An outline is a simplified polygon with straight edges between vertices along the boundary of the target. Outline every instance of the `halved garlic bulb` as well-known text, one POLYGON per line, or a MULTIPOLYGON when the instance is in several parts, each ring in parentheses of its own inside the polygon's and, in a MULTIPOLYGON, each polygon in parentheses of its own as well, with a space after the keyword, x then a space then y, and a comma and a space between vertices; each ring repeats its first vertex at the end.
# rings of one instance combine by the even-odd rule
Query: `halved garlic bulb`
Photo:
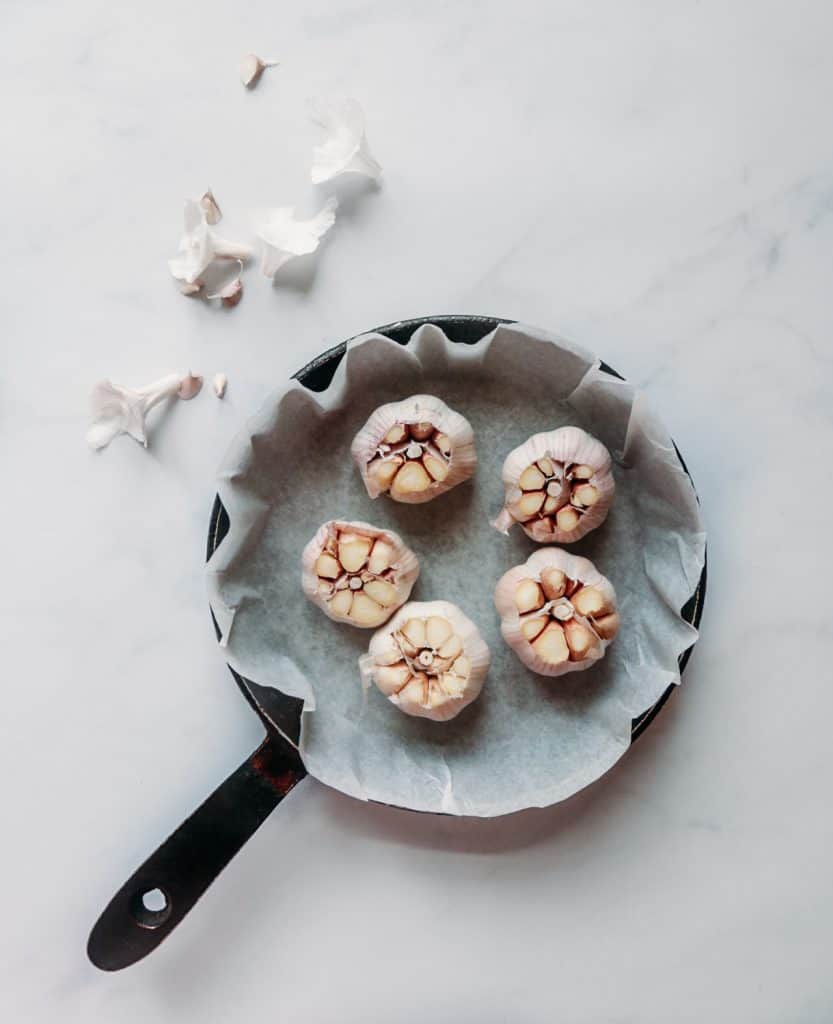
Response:
POLYGON ((384 493, 401 503, 423 503, 447 491, 472 476, 477 462, 472 427, 464 417, 450 408, 441 399, 428 395, 416 395, 402 401, 388 404, 377 408, 352 441, 351 451, 369 495, 373 499, 384 493))
POLYGON ((611 582, 597 570, 591 561, 555 547, 537 550, 524 564, 510 569, 497 584, 494 599, 500 618, 503 637, 525 665, 538 674, 554 676, 588 668, 602 657, 620 627, 615 592, 611 582))
POLYGON ((568 426, 534 435, 508 455, 504 463, 502 477, 505 487, 505 506, 493 525, 505 534, 515 522, 520 523, 526 534, 539 543, 572 543, 603 523, 613 500, 615 490, 610 454, 604 445, 580 428, 568 426))
POLYGON ((382 693, 405 714, 447 722, 480 695, 490 662, 490 653, 477 628, 456 605, 443 601, 428 602, 411 602, 400 609, 389 623, 373 635, 367 653, 359 659, 362 680, 366 688, 372 681, 382 693))
POLYGON ((396 533, 359 522, 335 520, 323 524, 305 548, 302 557, 302 587, 307 598, 323 610, 330 619, 363 628, 374 628, 386 621, 408 598, 419 573, 419 564, 416 556, 396 533))

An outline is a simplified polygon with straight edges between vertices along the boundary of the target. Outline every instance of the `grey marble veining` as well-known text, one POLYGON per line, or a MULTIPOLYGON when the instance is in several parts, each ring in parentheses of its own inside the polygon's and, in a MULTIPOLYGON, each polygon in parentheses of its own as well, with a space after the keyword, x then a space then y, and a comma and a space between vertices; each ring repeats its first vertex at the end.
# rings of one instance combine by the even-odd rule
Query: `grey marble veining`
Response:
POLYGON ((833 157, 829 129, 831 5, 824 3, 659 2, 371 3, 360 0, 296 3, 115 5, 85 0, 72 4, 6 2, 0 10, 4 118, 0 266, 0 452, 5 490, 2 554, 6 705, 1 726, 6 927, 0 945, 0 1009, 13 1021, 226 1021, 266 1015, 289 1021, 701 1022, 707 1020, 825 1023, 833 1014, 830 758, 832 628, 828 607, 833 437, 833 157), (566 804, 490 822, 427 818, 358 803, 307 781, 284 803, 167 944, 127 974, 104 977, 84 960, 85 935, 101 907, 137 864, 258 742, 258 727, 228 678, 207 614, 201 567, 215 468, 230 438, 271 387, 335 341, 397 318, 441 312, 492 313, 546 326, 596 351, 647 392, 683 450, 703 501, 710 541, 710 590, 701 639, 681 688, 646 735, 605 779, 566 804), (182 198, 212 186, 224 210, 223 234, 250 238, 257 210, 292 203, 310 214, 329 190, 307 184, 316 127, 306 119, 307 97, 339 89, 358 97, 367 110, 370 141, 386 172, 378 192, 339 183, 342 213, 312 269, 271 286, 249 268, 241 306, 225 312, 179 296, 166 273, 179 236, 182 198), (230 377, 224 403, 209 393, 156 414, 147 451, 124 438, 96 457, 84 447, 87 392, 101 376, 136 385, 187 367, 230 377), (283 61, 250 93, 237 82, 238 58, 251 49, 283 61))

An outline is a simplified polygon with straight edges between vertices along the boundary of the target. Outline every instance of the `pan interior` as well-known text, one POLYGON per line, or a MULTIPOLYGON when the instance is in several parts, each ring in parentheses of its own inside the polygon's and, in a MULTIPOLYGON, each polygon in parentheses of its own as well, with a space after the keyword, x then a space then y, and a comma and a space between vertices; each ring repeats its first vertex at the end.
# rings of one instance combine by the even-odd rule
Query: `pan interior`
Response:
POLYGON ((588 671, 549 681, 528 672, 502 642, 492 601, 493 585, 506 569, 525 560, 535 547, 518 529, 505 539, 489 526, 501 503, 500 468, 505 454, 533 432, 575 422, 611 442, 628 425, 610 421, 604 401, 577 401, 575 391, 593 362, 569 346, 507 327, 499 328, 500 344, 461 361, 449 357, 441 332, 433 328, 406 351, 377 339, 352 349, 333 384, 332 406, 323 410, 308 392, 296 390, 268 402, 227 460, 220 491, 232 525, 232 548, 223 543, 209 566, 213 608, 223 607, 230 664, 248 678, 295 695, 313 695, 315 710, 303 715, 302 752, 309 772, 350 794, 419 809, 490 815, 560 800, 599 776, 617 760, 630 744, 631 720, 652 705, 675 679, 677 658, 695 638, 678 613, 698 580, 687 562, 674 579, 675 546, 680 539, 698 556, 696 501, 679 500, 681 469, 668 467, 670 501, 652 507, 655 523, 645 523, 644 477, 633 466, 616 468, 618 495, 607 524, 570 549, 591 558, 614 582, 620 595, 624 631, 603 662, 588 671), (331 622, 300 596, 299 553, 320 522, 332 518, 360 519, 398 531, 419 556, 423 570, 412 599, 444 598, 458 604, 480 627, 492 651, 492 666, 482 697, 451 723, 436 723, 404 716, 375 690, 363 695, 355 665, 371 634, 331 622), (481 462, 475 480, 424 506, 369 501, 348 455, 351 439, 375 406, 419 391, 437 394, 472 421, 481 462), (666 562, 646 569, 644 550, 666 562), (235 515, 248 525, 234 536, 235 515))

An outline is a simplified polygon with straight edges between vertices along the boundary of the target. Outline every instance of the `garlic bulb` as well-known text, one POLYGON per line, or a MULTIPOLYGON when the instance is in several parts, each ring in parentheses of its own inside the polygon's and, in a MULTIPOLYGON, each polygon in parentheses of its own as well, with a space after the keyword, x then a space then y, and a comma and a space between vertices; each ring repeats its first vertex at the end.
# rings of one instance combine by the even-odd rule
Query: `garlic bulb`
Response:
POLYGON ((490 662, 490 653, 477 628, 457 606, 445 601, 428 602, 412 602, 402 607, 388 624, 374 634, 367 653, 359 659, 361 675, 366 688, 372 681, 382 693, 405 714, 447 722, 480 695, 490 662))
POLYGON ((609 452, 602 443, 578 427, 568 426, 534 435, 508 455, 504 463, 502 476, 505 487, 505 507, 493 524, 500 532, 507 533, 513 523, 518 522, 530 538, 540 543, 572 543, 603 523, 612 503, 615 489, 609 452))
POLYGON ((464 417, 450 408, 441 399, 428 395, 416 395, 401 401, 384 405, 375 410, 352 442, 351 453, 358 467, 369 496, 374 499, 384 492, 397 501, 405 503, 423 503, 447 491, 472 476, 477 462, 472 428, 464 417))
POLYGON ((419 564, 416 556, 396 533, 363 523, 334 520, 322 525, 305 548, 302 557, 302 587, 307 598, 323 610, 330 619, 364 628, 374 628, 386 621, 394 611, 407 601, 414 583, 419 575, 419 564))
POLYGON ((588 668, 602 657, 619 629, 615 590, 609 580, 601 574, 589 560, 554 546, 537 550, 524 564, 510 569, 497 584, 494 599, 500 618, 503 637, 525 665, 538 674, 554 676, 588 668))

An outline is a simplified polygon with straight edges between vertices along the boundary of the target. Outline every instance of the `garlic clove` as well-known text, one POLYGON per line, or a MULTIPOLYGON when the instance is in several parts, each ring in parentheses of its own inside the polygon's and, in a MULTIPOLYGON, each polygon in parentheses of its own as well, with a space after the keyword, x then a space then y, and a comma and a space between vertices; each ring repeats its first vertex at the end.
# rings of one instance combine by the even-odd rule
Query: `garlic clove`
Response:
POLYGON ((272 60, 264 60, 254 54, 251 53, 244 56, 240 62, 239 71, 241 83, 247 88, 254 88, 257 84, 264 70, 269 67, 278 66, 279 62, 272 60))
POLYGON ((505 491, 504 508, 493 524, 504 534, 517 521, 526 534, 538 543, 569 543, 581 538, 604 521, 612 503, 615 491, 610 455, 603 444, 579 428, 571 426, 534 435, 508 455, 504 463, 502 474, 505 491))
POLYGON ((368 596, 379 605, 386 608, 395 604, 396 598, 396 588, 388 581, 372 578, 365 583, 363 589, 368 596))
POLYGON ((394 694, 403 688, 411 678, 411 670, 405 661, 400 661, 392 665, 380 665, 375 668, 375 682, 379 689, 387 696, 394 694))
POLYGON ((578 511, 574 508, 570 506, 565 506, 558 510, 556 514, 556 523, 558 530, 564 533, 572 533, 578 525, 580 517, 578 511))
POLYGON ((590 629, 575 619, 571 619, 563 625, 566 642, 570 652, 570 657, 574 660, 583 660, 598 640, 590 629))
POLYGON ((545 475, 533 464, 526 469, 521 475, 519 479, 519 485, 525 491, 535 491, 544 488, 546 481, 545 475))
POLYGON ((210 187, 200 199, 199 203, 204 215, 205 221, 210 225, 216 225, 222 217, 222 213, 210 187))
POLYGON ((619 629, 615 590, 609 580, 601 574, 589 560, 555 547, 538 549, 524 564, 510 569, 497 584, 494 597, 496 608, 501 619, 501 632, 508 645, 525 665, 538 674, 552 676, 588 668, 602 657, 619 629), (534 586, 544 600, 539 603, 534 586))
POLYGON ((369 596, 364 590, 354 592, 353 601, 350 612, 350 616, 357 626, 372 627, 378 625, 380 618, 384 616, 385 610, 369 596))
POLYGON ((373 543, 372 538, 346 533, 340 537, 338 544, 338 560, 347 573, 357 573, 364 564, 370 552, 373 543))
POLYGON ((329 602, 329 613, 331 613, 331 617, 337 618, 342 617, 346 620, 349 616, 353 600, 353 593, 348 589, 337 591, 329 602))
POLYGON ((584 586, 573 595, 571 599, 573 605, 578 613, 585 616, 598 615, 608 610, 606 601, 604 596, 599 589, 589 586, 584 586))
POLYGON ((457 635, 453 634, 442 644, 438 651, 441 658, 446 659, 453 659, 460 655, 463 649, 462 640, 457 635))
POLYGON ((426 626, 424 621, 420 619, 413 619, 405 621, 400 631, 412 646, 418 649, 426 644, 426 626))
POLYGON ((440 616, 431 617, 426 620, 426 631, 425 635, 427 643, 433 648, 439 651, 442 647, 452 636, 452 628, 448 620, 440 616))
POLYGON ((584 484, 574 488, 572 494, 573 503, 579 507, 589 508, 596 504, 598 500, 598 491, 592 484, 584 484))
POLYGON ((377 540, 374 544, 368 562, 367 567, 370 572, 374 574, 379 574, 383 572, 392 564, 395 558, 395 551, 393 546, 389 543, 383 540, 377 540))
POLYGON ((539 657, 549 665, 557 666, 562 664, 569 659, 569 651, 566 641, 563 628, 555 621, 550 621, 542 633, 532 642, 532 646, 539 657))
POLYGON ((342 574, 342 568, 339 560, 332 555, 323 551, 316 561, 315 568, 317 575, 322 578, 335 580, 342 574))
POLYGON ((524 637, 531 643, 543 630, 548 624, 550 620, 548 616, 537 617, 539 618, 525 619, 521 625, 521 629, 524 637))
POLYGON ((431 478, 422 465, 417 462, 407 462, 396 475, 391 484, 391 496, 396 500, 407 501, 410 496, 424 493, 431 487, 431 478))
POLYGON ((561 570, 553 566, 547 566, 541 571, 540 578, 541 585, 545 595, 548 600, 554 600, 563 596, 566 590, 567 582, 566 574, 561 570))
POLYGON ((193 375, 189 370, 188 374, 180 381, 177 392, 179 398, 183 400, 190 400, 198 395, 202 388, 203 384, 203 377, 198 375, 193 375))
POLYGON ((213 379, 213 388, 216 395, 220 399, 224 398, 227 388, 228 381, 226 375, 222 373, 217 373, 213 379))
POLYGON ((474 624, 456 606, 444 601, 422 603, 412 602, 399 609, 391 620, 373 635, 367 653, 360 658, 361 675, 365 686, 373 683, 396 706, 406 714, 442 721, 453 718, 480 694, 490 661, 488 648, 474 624))
POLYGON ((407 503, 421 503, 432 499, 471 477, 477 464, 473 432, 469 422, 435 396, 417 395, 402 401, 379 407, 371 416, 353 440, 351 451, 371 499, 385 492, 394 500, 407 503))
POLYGON ((545 602, 544 593, 539 583, 532 579, 524 579, 518 585, 515 592, 515 603, 518 610, 521 614, 541 608, 545 602))
POLYGON ((618 631, 620 623, 620 619, 618 613, 613 613, 594 619, 594 627, 597 633, 605 640, 612 640, 616 635, 618 631))
POLYGON ((306 597, 332 619, 363 628, 376 628, 388 619, 408 598, 419 573, 418 559, 396 533, 363 523, 334 520, 323 524, 304 550, 302 558, 302 587, 306 597))

